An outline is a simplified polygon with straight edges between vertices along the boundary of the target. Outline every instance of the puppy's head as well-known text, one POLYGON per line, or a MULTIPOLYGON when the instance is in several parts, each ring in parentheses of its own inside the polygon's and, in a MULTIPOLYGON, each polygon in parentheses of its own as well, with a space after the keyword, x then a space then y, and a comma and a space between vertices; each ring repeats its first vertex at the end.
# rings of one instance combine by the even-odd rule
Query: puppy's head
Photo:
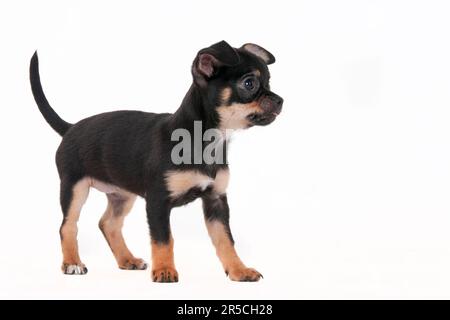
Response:
POLYGON ((256 44, 246 44, 238 49, 232 48, 227 42, 223 41, 199 51, 192 67, 194 81, 200 89, 208 107, 207 113, 217 122, 219 129, 242 129, 257 125, 267 125, 273 122, 282 110, 283 99, 271 91, 269 84, 270 75, 267 65, 274 63, 275 59, 271 53, 256 44))

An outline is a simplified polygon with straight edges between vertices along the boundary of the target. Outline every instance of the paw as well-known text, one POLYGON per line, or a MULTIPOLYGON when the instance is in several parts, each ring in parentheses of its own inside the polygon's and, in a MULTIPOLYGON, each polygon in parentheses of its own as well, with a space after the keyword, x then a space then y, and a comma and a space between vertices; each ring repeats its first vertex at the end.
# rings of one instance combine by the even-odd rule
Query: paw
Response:
POLYGON ((169 267, 162 267, 164 268, 153 269, 152 272, 152 276, 153 282, 161 282, 163 283, 178 282, 178 275, 177 271, 173 268, 169 267))
POLYGON ((143 270, 147 269, 148 266, 146 262, 142 259, 137 258, 134 258, 126 260, 125 261, 119 264, 119 268, 123 270, 143 270))
POLYGON ((63 273, 69 275, 83 275, 87 273, 89 271, 88 270, 85 265, 81 263, 75 264, 69 264, 63 263, 62 268, 63 273))
POLYGON ((252 268, 249 268, 244 267, 240 268, 232 269, 230 271, 226 271, 226 273, 232 281, 236 281, 253 282, 259 281, 259 280, 264 277, 259 272, 252 268))

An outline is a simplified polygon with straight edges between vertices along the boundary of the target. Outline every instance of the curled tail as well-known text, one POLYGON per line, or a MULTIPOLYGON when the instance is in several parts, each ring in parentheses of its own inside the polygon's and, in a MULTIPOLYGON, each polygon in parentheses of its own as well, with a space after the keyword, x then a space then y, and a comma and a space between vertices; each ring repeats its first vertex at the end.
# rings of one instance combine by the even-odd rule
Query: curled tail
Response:
POLYGON ((65 134, 72 125, 61 118, 52 108, 48 102, 43 91, 40 80, 39 72, 38 57, 36 51, 30 61, 30 80, 32 92, 35 100, 41 113, 49 125, 58 133, 62 136, 65 134))

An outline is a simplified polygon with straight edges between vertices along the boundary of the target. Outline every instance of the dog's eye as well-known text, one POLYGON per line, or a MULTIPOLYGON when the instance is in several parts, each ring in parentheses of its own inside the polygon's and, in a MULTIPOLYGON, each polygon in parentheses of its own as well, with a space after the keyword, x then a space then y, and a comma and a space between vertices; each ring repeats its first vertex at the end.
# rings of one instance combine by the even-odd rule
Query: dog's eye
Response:
POLYGON ((246 89, 252 91, 255 87, 254 79, 250 78, 248 78, 244 80, 244 85, 246 89))

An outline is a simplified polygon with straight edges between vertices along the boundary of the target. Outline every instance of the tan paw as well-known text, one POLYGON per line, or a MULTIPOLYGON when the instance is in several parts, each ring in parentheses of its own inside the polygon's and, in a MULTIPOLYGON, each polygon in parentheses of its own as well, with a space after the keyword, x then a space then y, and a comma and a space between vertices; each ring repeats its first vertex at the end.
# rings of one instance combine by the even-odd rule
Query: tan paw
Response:
POLYGON ((255 282, 260 280, 260 279, 264 277, 259 272, 252 268, 249 268, 244 267, 240 268, 236 268, 226 272, 229 277, 232 281, 238 281, 255 282))
POLYGON ((119 264, 119 268, 123 270, 146 270, 148 266, 146 262, 142 259, 138 258, 130 258, 119 264))
POLYGON ((178 282, 178 275, 177 271, 173 268, 169 267, 161 267, 163 268, 159 268, 152 270, 152 276, 153 282, 164 282, 162 283, 178 282))

